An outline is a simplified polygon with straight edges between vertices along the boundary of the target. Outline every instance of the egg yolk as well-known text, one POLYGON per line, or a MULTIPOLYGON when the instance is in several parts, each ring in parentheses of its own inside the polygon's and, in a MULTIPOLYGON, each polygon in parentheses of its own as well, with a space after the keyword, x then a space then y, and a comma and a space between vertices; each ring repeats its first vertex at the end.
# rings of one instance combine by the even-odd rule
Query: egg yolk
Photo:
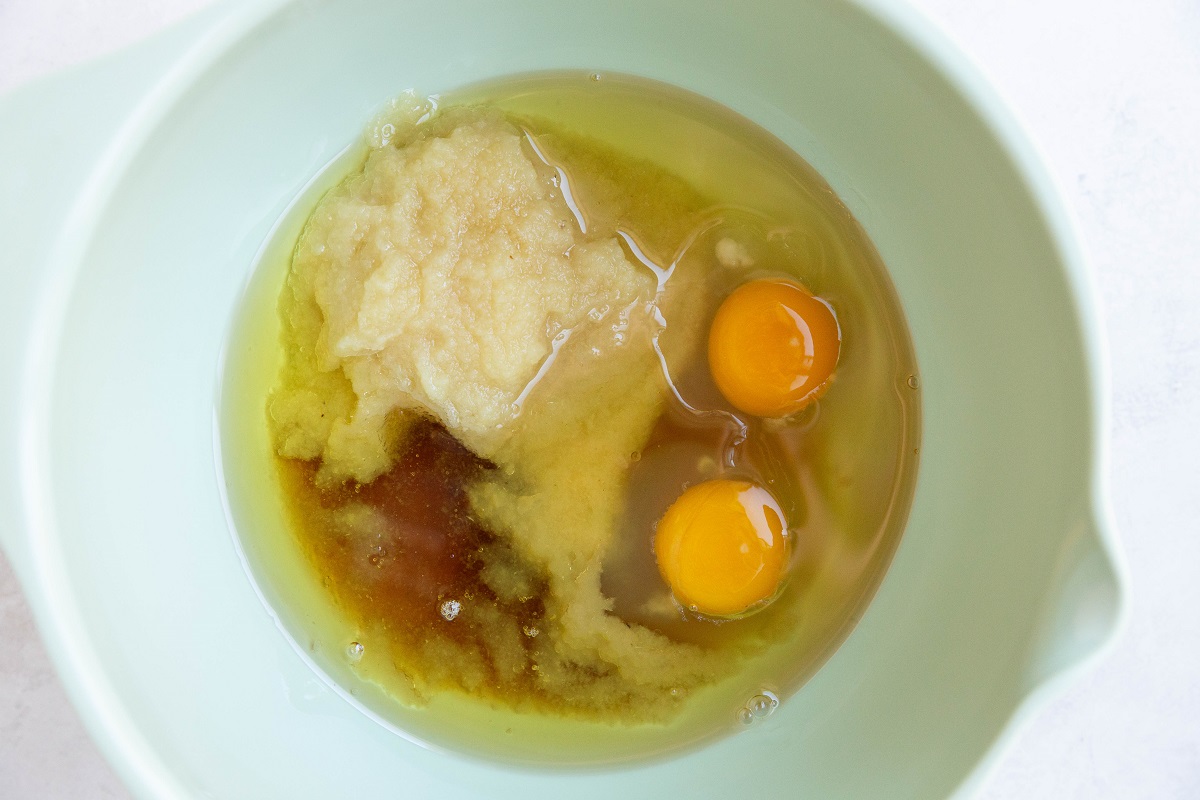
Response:
POLYGON ((743 284, 728 296, 720 306, 710 329, 708 355, 710 370, 717 387, 732 405, 745 413, 768 418, 783 417, 799 411, 823 393, 836 367, 840 352, 841 334, 837 319, 829 304, 809 292, 799 284, 785 279, 760 279, 743 284))
POLYGON ((774 596, 785 572, 788 548, 784 515, 775 499, 762 487, 744 480, 717 479, 698 484, 686 490, 668 509, 657 526, 654 542, 656 558, 660 572, 681 604, 703 614, 714 616, 737 615, 774 596))

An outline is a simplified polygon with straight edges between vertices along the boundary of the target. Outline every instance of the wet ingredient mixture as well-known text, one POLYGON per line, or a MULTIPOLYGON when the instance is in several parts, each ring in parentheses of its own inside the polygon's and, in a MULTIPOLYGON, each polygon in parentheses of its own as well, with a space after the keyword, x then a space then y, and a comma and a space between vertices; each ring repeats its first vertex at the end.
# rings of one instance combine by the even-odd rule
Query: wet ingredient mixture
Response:
POLYGON ((669 722, 704 692, 774 697, 798 685, 846 630, 887 564, 911 491, 917 406, 904 381, 915 371, 902 319, 875 255, 858 226, 806 164, 745 122, 674 90, 632 79, 564 75, 497 84, 439 102, 404 94, 369 129, 363 162, 316 203, 295 246, 280 302, 285 363, 266 403, 279 480, 295 538, 346 626, 325 634, 372 668, 363 675, 413 705, 449 691, 520 711, 631 725, 669 722), (677 137, 693 144, 695 159, 679 157, 677 137))

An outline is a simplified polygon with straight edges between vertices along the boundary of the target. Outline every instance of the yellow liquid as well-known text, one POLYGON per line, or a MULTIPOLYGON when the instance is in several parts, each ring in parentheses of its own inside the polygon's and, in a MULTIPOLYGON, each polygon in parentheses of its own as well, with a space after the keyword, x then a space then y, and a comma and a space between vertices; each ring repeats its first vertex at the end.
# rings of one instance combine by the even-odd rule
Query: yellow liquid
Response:
MULTIPOLYGON (((330 677, 386 722, 416 739, 487 756, 533 763, 586 764, 657 756, 744 728, 746 702, 761 695, 785 698, 800 687, 849 632, 876 588, 902 532, 915 477, 919 417, 912 350, 903 318, 885 271, 863 231, 811 167, 763 131, 719 106, 676 89, 638 79, 572 73, 503 80, 441 97, 442 105, 482 103, 505 111, 531 134, 584 200, 619 184, 626 197, 595 206, 610 209, 610 218, 590 222, 628 232, 640 253, 662 267, 671 261, 707 276, 703 300, 686 320, 670 319, 664 336, 702 337, 721 299, 739 283, 764 275, 792 275, 837 309, 844 342, 835 384, 816 405, 783 425, 736 417, 708 378, 702 347, 688 360, 667 364, 674 394, 646 444, 630 457, 628 494, 617 539, 604 562, 603 587, 619 616, 680 640, 719 650, 753 639, 769 644, 726 679, 690 694, 667 723, 629 724, 618 713, 562 715, 571 709, 537 695, 535 679, 477 690, 487 701, 450 690, 419 699, 397 666, 416 637, 435 635, 437 619, 407 619, 405 597, 395 595, 380 612, 379 591, 359 591, 380 564, 365 552, 347 557, 322 546, 321 509, 340 500, 312 488, 310 467, 274 458, 265 418, 265 402, 281 363, 278 299, 294 243, 319 196, 362 163, 363 150, 353 148, 323 172, 281 221, 266 247, 232 335, 223 406, 222 443, 231 504, 251 570, 284 627, 330 677), (745 475, 771 488, 788 515, 794 543, 790 575, 782 593, 766 610, 745 619, 719 624, 665 608, 650 545, 654 522, 685 486, 717 475, 745 475), (736 239, 754 256, 754 265, 730 267, 713 255, 721 239, 736 239), (402 630, 379 622, 389 606, 402 630), (738 443, 741 423, 749 427, 746 442, 738 443)), ((452 453, 438 481, 398 485, 402 491, 454 491, 480 467, 452 453)), ((445 566, 452 546, 477 547, 476 532, 462 529, 429 558, 445 566)), ((536 627, 537 603, 507 612, 536 627)), ((469 573, 443 573, 441 579, 468 591, 469 573)), ((429 474, 432 455, 413 463, 429 474)))

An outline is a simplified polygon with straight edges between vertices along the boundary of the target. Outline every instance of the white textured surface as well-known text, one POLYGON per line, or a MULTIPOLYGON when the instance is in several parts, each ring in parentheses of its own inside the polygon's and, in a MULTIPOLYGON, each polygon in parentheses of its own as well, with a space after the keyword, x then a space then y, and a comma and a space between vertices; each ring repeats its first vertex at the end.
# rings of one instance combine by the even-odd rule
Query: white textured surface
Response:
MULTIPOLYGON (((1113 360, 1113 504, 1133 584, 1130 625, 1109 658, 1034 716, 983 788, 981 798, 1087 798, 1200 798, 1200 487, 1200 4, 1193 0, 1024 0, 915 0, 968 50, 1022 116, 1079 218, 1099 281, 1113 360)), ((10 570, 0 560, 0 799, 124 798, 128 795, 89 741, 52 671, 10 570)), ((117 48, 205 4, 205 0, 0 0, 0 90, 117 48)))

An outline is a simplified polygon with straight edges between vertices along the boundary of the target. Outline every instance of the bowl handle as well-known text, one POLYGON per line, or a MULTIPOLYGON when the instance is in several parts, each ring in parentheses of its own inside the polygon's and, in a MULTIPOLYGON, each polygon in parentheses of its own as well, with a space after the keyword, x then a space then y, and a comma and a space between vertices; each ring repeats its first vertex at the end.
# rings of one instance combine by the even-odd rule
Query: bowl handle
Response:
POLYGON ((20 576, 28 555, 28 533, 22 498, 22 431, 25 427, 22 394, 32 370, 44 365, 33 364, 30 349, 41 301, 57 273, 61 246, 71 234, 71 224, 86 188, 103 165, 129 116, 187 49, 229 15, 229 8, 220 2, 125 50, 19 87, 0 98, 0 377, 0 504, 0 545, 20 576))

